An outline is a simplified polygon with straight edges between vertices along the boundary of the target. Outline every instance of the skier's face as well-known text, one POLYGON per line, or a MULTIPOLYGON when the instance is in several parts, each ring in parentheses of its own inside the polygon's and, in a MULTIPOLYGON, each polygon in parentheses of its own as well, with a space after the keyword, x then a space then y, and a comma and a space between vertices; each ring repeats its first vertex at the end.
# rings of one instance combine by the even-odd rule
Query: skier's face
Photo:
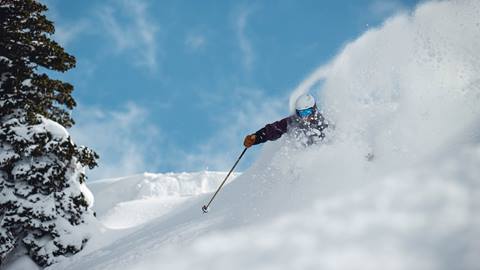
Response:
POLYGON ((307 123, 312 123, 316 121, 316 119, 315 108, 307 108, 309 109, 301 110, 297 110, 297 115, 301 120, 302 122, 307 123))
POLYGON ((314 109, 313 107, 311 108, 304 109, 302 110, 298 110, 296 111, 298 116, 303 119, 307 118, 312 115, 314 114, 314 109))

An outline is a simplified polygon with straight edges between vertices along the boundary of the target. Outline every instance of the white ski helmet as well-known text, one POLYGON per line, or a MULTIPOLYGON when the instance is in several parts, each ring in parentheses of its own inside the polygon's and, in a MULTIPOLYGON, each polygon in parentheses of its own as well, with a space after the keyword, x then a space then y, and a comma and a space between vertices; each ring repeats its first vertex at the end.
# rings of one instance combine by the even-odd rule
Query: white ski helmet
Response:
POLYGON ((297 98, 297 99, 295 103, 295 108, 297 111, 315 107, 316 103, 314 98, 312 95, 308 94, 304 94, 297 98))

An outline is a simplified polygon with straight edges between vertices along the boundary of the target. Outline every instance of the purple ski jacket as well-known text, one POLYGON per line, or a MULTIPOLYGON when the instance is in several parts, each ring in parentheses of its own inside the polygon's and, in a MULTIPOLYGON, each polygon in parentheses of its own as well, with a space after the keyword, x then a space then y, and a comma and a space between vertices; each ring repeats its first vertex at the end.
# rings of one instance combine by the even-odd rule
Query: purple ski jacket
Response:
POLYGON ((273 141, 278 139, 284 134, 292 130, 294 133, 298 133, 298 131, 315 130, 312 134, 306 136, 315 136, 322 140, 325 136, 324 131, 328 126, 328 122, 324 118, 322 114, 316 111, 316 116, 314 121, 306 123, 301 120, 297 115, 292 115, 283 119, 267 125, 255 133, 256 136, 255 145, 269 141, 273 141))

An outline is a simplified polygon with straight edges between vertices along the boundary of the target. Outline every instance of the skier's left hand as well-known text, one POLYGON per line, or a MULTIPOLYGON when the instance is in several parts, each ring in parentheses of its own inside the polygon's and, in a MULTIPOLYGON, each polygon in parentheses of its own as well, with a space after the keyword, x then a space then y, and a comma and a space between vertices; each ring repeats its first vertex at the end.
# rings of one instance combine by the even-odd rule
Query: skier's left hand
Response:
POLYGON ((252 135, 247 135, 244 140, 244 146, 247 148, 251 147, 255 142, 256 139, 256 135, 254 134, 250 134, 252 135))

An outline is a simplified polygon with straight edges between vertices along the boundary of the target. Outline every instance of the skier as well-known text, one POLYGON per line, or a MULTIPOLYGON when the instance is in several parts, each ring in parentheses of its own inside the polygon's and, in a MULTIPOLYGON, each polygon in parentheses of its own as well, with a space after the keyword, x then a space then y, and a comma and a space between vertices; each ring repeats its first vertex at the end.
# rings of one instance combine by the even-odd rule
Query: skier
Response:
POLYGON ((283 119, 267 125, 253 134, 247 135, 244 140, 244 144, 245 148, 237 160, 208 203, 202 206, 202 212, 207 213, 210 205, 215 197, 218 193, 248 148, 254 145, 279 139, 283 134, 288 133, 305 146, 324 140, 325 136, 324 130, 330 126, 323 116, 318 110, 314 97, 309 94, 304 94, 297 99, 295 105, 296 113, 283 119))
POLYGON ((297 99, 295 105, 296 113, 283 119, 267 125, 253 134, 247 135, 244 140, 244 145, 246 148, 269 141, 273 141, 279 139, 283 134, 288 133, 291 135, 303 145, 310 145, 323 140, 325 136, 324 130, 328 127, 328 123, 323 116, 318 110, 314 97, 309 94, 304 94, 297 99))

